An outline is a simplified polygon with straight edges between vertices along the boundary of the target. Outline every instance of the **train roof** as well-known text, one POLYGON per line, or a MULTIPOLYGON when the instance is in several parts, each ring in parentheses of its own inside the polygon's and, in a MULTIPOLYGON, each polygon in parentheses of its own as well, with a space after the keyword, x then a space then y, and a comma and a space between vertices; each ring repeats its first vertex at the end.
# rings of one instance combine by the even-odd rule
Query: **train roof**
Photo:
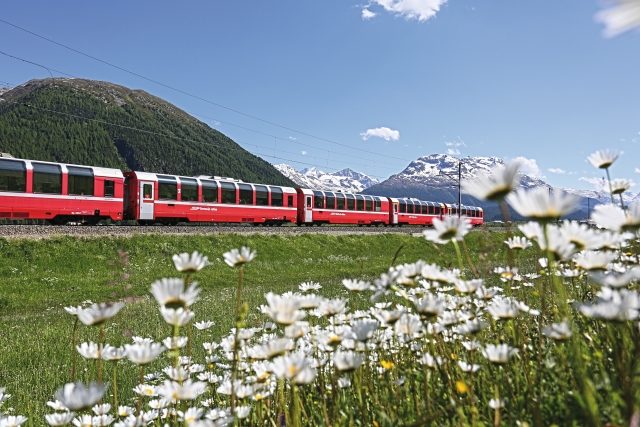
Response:
POLYGON ((241 185, 243 184, 248 185, 256 185, 281 188, 284 192, 291 193, 295 193, 295 189, 291 187, 268 184, 247 182, 233 178, 213 176, 204 175, 194 176, 185 176, 170 174, 155 173, 135 171, 130 171, 139 179, 153 181, 157 182, 159 178, 166 177, 176 178, 180 180, 186 179, 200 181, 212 181, 229 183, 241 185))
POLYGON ((0 157, 1 160, 18 161, 25 162, 25 164, 32 167, 32 163, 55 165, 60 166, 65 168, 69 166, 90 169, 92 170, 93 174, 101 177, 118 178, 124 178, 123 172, 119 169, 76 164, 59 162, 55 162, 36 160, 17 158, 10 156, 4 155, 0 157))

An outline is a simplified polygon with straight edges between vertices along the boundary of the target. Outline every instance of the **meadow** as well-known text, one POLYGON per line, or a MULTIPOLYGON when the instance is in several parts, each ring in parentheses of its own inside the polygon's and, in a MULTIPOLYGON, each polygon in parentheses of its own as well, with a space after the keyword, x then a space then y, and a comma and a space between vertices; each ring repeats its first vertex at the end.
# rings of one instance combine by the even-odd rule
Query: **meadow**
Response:
MULTIPOLYGON (((396 264, 420 259, 450 266, 456 262, 454 254, 420 238, 394 234, 374 236, 339 236, 310 234, 299 236, 220 235, 198 236, 136 236, 128 238, 54 238, 42 240, 0 239, 0 274, 2 278, 0 300, 0 386, 13 396, 7 404, 28 417, 31 425, 44 425, 44 415, 52 410, 46 405, 60 385, 69 382, 73 350, 70 341, 74 320, 63 308, 78 305, 85 301, 99 302, 125 300, 125 308, 105 326, 107 340, 115 346, 130 342, 132 336, 162 338, 167 331, 149 290, 152 282, 162 277, 177 276, 171 258, 174 253, 198 251, 210 257, 211 265, 201 271, 197 279, 202 290, 195 320, 212 320, 216 325, 207 331, 206 340, 222 338, 234 324, 233 299, 238 273, 222 262, 222 254, 230 248, 248 245, 259 255, 246 270, 244 298, 250 307, 249 326, 261 327, 265 320, 257 310, 267 292, 279 293, 296 290, 301 282, 314 281, 322 284, 324 296, 350 298, 341 281, 346 278, 373 279, 390 266, 397 251, 396 264)), ((506 254, 496 250, 501 244, 504 234, 478 231, 470 237, 471 258, 475 261, 499 262, 506 254)), ((95 364, 79 359, 79 379, 87 381, 95 377, 95 364)), ((124 398, 131 398, 137 376, 124 370, 122 380, 124 398)), ((96 340, 94 329, 79 328, 78 342, 96 340)), ((366 308, 367 298, 351 297, 351 308, 366 308)), ((199 337, 194 353, 204 357, 201 347, 204 337, 199 337)))

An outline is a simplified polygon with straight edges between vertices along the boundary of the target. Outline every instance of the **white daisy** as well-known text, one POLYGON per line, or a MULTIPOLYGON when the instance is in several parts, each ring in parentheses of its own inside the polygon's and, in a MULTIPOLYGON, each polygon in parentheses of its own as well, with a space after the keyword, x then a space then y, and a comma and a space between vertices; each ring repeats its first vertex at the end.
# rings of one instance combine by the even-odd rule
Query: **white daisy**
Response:
POLYGON ((568 323, 565 319, 561 323, 554 323, 544 328, 543 329, 543 333, 550 338, 559 341, 567 340, 572 336, 572 332, 568 323))
POLYGON ((68 425, 72 421, 75 416, 75 412, 62 412, 60 413, 46 414, 45 417, 46 422, 51 426, 61 426, 68 425))
POLYGON ((507 201, 516 212, 523 216, 539 220, 555 220, 572 212, 576 209, 579 198, 577 196, 561 191, 549 191, 549 189, 541 186, 530 190, 521 189, 507 197, 507 201))
POLYGON ((510 358, 518 353, 518 350, 506 344, 500 344, 496 345, 492 344, 487 344, 482 352, 485 357, 491 362, 497 364, 503 364, 507 363, 510 358))
POLYGON ((184 253, 173 255, 172 259, 174 263, 176 270, 180 272, 191 273, 199 271, 206 266, 209 265, 208 257, 204 256, 195 250, 192 254, 184 253))
POLYGON ((484 174, 472 177, 473 179, 463 181, 462 188, 465 193, 469 194, 478 199, 497 201, 504 199, 519 183, 518 172, 522 162, 516 161, 512 161, 504 166, 500 165, 495 168, 491 174, 484 174))
POLYGON ((157 388, 158 394, 168 400, 174 402, 186 400, 193 400, 197 398, 206 391, 207 385, 205 382, 195 381, 188 379, 181 383, 175 381, 167 380, 157 388))
POLYGON ((608 265, 618 257, 615 253, 598 251, 583 251, 574 256, 573 260, 576 265, 581 268, 588 271, 594 271, 598 270, 603 271, 607 270, 608 265))
POLYGON ((463 240, 464 236, 468 233, 471 228, 471 223, 469 219, 464 217, 448 216, 443 219, 445 220, 435 219, 433 221, 433 229, 424 231, 423 234, 427 240, 440 244, 444 244, 451 240, 463 240))
POLYGON ((532 246, 532 243, 525 237, 517 236, 515 236, 510 238, 503 242, 511 249, 517 249, 522 250, 532 246))
POLYGON ((313 359, 308 357, 302 353, 292 353, 287 355, 278 357, 273 360, 273 373, 279 378, 283 378, 288 379, 297 384, 309 384, 316 378, 316 370, 313 359))
POLYGON ((300 292, 316 291, 321 289, 322 287, 319 283, 315 282, 304 282, 299 285, 300 292))
POLYGON ((163 278, 151 284, 151 292, 156 299, 159 305, 171 308, 188 307, 195 303, 198 297, 200 290, 195 282, 190 285, 186 290, 184 286, 184 280, 179 278, 163 278))
POLYGON ((89 307, 77 309, 77 314, 78 318, 84 325, 98 325, 103 323, 117 314, 124 306, 124 304, 118 302, 116 303, 107 303, 93 304, 89 307))
POLYGON ((126 357, 132 362, 138 365, 145 365, 155 360, 166 348, 162 344, 156 343, 141 343, 137 344, 125 344, 126 357))
POLYGON ((608 229, 614 231, 633 231, 640 228, 640 201, 632 202, 626 211, 615 205, 610 204, 604 205, 597 205, 594 209, 591 218, 599 227, 608 229))
POLYGON ((333 361, 335 368, 339 371, 352 371, 356 369, 361 366, 364 361, 364 357, 360 354, 353 351, 337 351, 334 355, 333 361))
POLYGON ((232 267, 238 267, 243 265, 253 260, 256 256, 256 252, 247 247, 244 246, 239 249, 233 249, 230 251, 223 254, 224 260, 226 264, 232 267))
POLYGON ((79 410, 89 408, 91 407, 101 400, 105 392, 105 387, 103 384, 95 383, 91 383, 86 386, 81 383, 67 383, 55 392, 55 398, 65 407, 70 410, 79 410))
POLYGON ((586 159, 596 168, 604 169, 608 168, 616 161, 620 154, 618 152, 610 150, 600 150, 590 154, 586 159))
POLYGON ((345 288, 351 291, 363 291, 370 290, 372 287, 370 282, 360 280, 344 279, 343 279, 342 283, 345 288))
POLYGON ((615 195, 621 194, 630 189, 632 182, 626 179, 615 179, 610 182, 611 189, 611 193, 615 195))

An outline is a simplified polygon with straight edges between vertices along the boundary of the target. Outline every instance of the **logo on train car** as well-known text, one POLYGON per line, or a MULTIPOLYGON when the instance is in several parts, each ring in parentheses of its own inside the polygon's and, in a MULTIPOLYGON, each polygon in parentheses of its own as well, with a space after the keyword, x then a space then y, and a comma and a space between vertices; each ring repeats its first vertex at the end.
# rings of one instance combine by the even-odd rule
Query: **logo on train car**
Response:
POLYGON ((192 206, 190 209, 190 210, 195 211, 212 211, 217 212, 218 209, 214 207, 206 207, 192 206))
POLYGON ((347 215, 345 213, 335 212, 330 214, 332 215, 330 216, 343 216, 347 215))

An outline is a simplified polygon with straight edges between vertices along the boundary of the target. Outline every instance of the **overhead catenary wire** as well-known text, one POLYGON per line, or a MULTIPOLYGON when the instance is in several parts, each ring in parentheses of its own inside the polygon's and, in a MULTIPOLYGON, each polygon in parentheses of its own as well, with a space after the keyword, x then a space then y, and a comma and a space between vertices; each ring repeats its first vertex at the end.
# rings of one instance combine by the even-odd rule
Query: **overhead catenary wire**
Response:
MULTIPOLYGON (((292 142, 315 150, 319 150, 324 152, 342 155, 349 155, 346 153, 333 151, 323 148, 300 142, 296 140, 293 141, 289 138, 285 138, 262 131, 254 129, 241 125, 226 121, 223 121, 197 114, 189 114, 196 118, 207 118, 222 123, 224 123, 266 136, 271 137, 277 140, 292 142)), ((23 58, 0 51, 0 53, 13 59, 31 64, 48 70, 52 77, 51 70, 71 78, 81 78, 45 65, 40 63, 23 58)), ((329 168, 329 165, 324 166, 316 165, 316 167, 323 167, 327 169, 340 170, 336 168, 329 168)), ((357 162, 354 164, 358 164, 364 167, 369 167, 370 165, 357 162)), ((260 145, 244 143, 246 145, 262 148, 260 145)), ((373 175, 368 175, 379 179, 380 177, 373 175)), ((288 154, 299 154, 297 153, 288 152, 288 154)), ((373 162, 373 159, 365 159, 373 162)), ((296 162, 299 163, 305 164, 305 162, 296 162)), ((350 164, 354 163, 352 160, 350 164)))
POLYGON ((363 152, 383 157, 387 159, 393 159, 403 161, 407 161, 407 159, 391 155, 355 147, 330 139, 272 121, 240 110, 200 96, 131 70, 68 45, 57 41, 16 24, 0 18, 0 22, 65 49, 118 70, 178 93, 245 117, 254 120, 320 141, 344 147, 351 150, 363 152))
MULTIPOLYGON (((88 117, 77 114, 60 111, 49 108, 39 107, 28 103, 8 100, 5 100, 5 102, 18 105, 22 105, 37 110, 67 117, 69 119, 75 119, 89 121, 111 126, 113 126, 147 134, 167 138, 188 142, 205 143, 223 147, 222 144, 208 140, 200 140, 182 137, 175 135, 163 133, 121 124, 115 123, 100 119, 88 117)), ((264 153, 250 153, 254 155, 258 155, 308 166, 319 167, 323 167, 322 165, 315 163, 305 162, 278 156, 271 155, 264 153)), ((328 169, 338 171, 338 168, 326 168, 328 169)), ((248 145, 252 145, 260 148, 262 147, 252 144, 245 144, 248 145)), ((377 176, 372 177, 379 178, 377 176)))

